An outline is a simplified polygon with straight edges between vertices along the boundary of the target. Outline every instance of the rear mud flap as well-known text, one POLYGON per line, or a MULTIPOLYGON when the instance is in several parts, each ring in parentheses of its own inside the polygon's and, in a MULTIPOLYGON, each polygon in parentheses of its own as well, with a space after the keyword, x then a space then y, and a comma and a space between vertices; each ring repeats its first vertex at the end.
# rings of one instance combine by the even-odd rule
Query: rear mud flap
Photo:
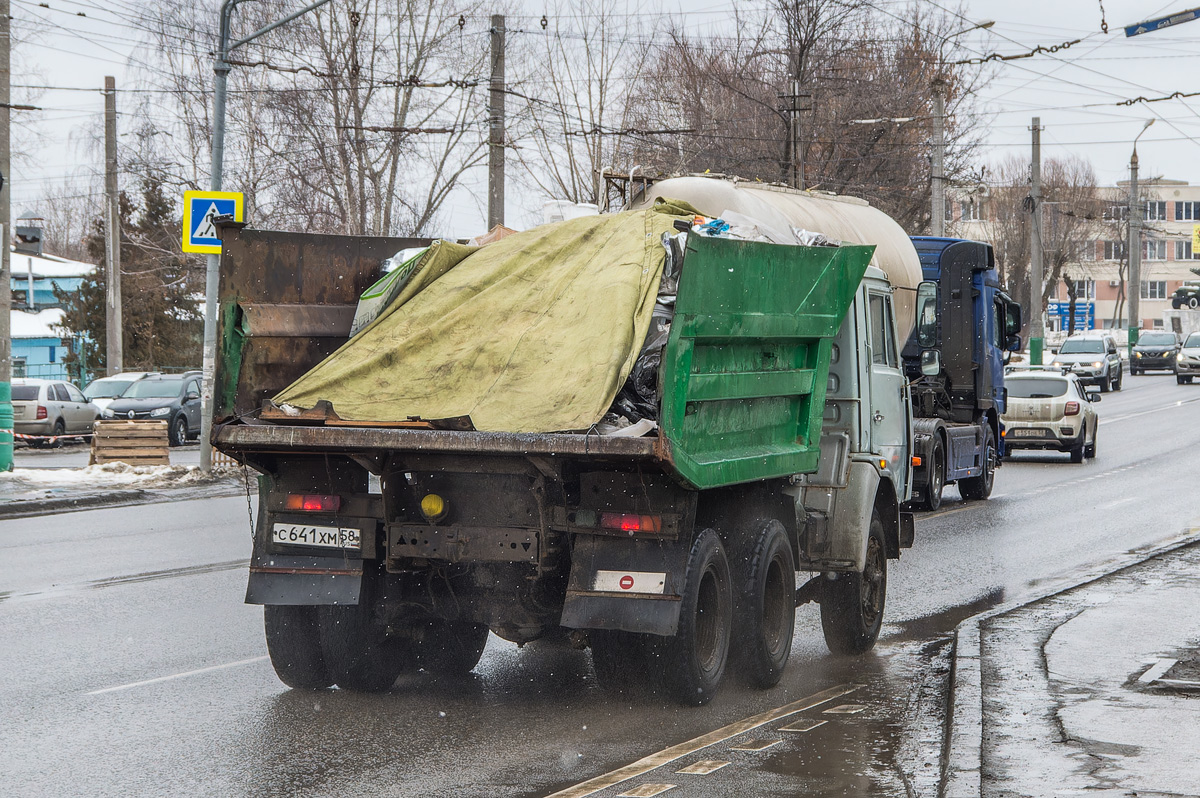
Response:
POLYGON ((560 623, 564 627, 580 629, 603 629, 670 636, 676 633, 680 609, 680 592, 684 585, 689 547, 687 542, 638 540, 578 535, 573 548, 570 579, 560 623), (623 592, 623 585, 629 585, 628 592, 623 592))
POLYGON ((359 601, 362 578, 362 561, 356 560, 272 555, 268 558, 255 558, 250 567, 245 603, 269 605, 356 605, 359 601))

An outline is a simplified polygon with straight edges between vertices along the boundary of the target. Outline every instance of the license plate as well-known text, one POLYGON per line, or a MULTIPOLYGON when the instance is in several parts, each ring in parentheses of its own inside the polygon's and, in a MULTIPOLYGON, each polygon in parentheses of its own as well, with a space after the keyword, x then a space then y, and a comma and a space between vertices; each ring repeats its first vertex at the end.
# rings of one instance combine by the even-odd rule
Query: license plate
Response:
POLYGON ((1012 429, 1006 434, 1010 437, 1019 438, 1036 438, 1045 437, 1045 431, 1038 429, 1012 429))
POLYGON ((345 549, 358 549, 360 545, 361 531, 356 528, 349 528, 282 523, 274 523, 272 537, 273 543, 345 549))

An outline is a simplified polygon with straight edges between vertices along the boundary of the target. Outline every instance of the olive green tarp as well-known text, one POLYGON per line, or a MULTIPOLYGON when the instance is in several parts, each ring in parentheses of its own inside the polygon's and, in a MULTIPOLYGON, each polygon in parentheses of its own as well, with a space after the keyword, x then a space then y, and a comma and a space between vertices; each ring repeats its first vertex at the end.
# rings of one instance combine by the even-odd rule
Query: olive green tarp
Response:
POLYGON ((479 431, 548 432, 586 429, 602 419, 632 368, 648 330, 664 263, 661 236, 679 219, 691 219, 697 212, 685 203, 664 201, 649 210, 581 218, 535 228, 477 249, 440 241, 430 248, 402 293, 362 332, 274 398, 274 402, 307 408, 327 399, 341 419, 366 422, 402 422, 412 417, 434 419, 469 416, 479 431))

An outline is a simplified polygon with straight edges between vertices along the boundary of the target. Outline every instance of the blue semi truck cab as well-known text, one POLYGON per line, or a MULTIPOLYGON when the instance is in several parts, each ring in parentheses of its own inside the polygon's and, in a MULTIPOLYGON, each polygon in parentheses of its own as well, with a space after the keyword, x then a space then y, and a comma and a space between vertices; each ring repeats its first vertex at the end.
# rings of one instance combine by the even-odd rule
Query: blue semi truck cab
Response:
POLYGON ((1021 308, 1002 290, 991 245, 980 242, 953 238, 915 237, 911 239, 920 259, 924 281, 917 287, 916 325, 901 354, 911 387, 914 419, 913 505, 932 510, 940 507, 944 486, 956 482, 964 499, 985 499, 991 494, 994 472, 1004 454, 1000 417, 1005 410, 1004 366, 1013 351, 1020 350, 1021 308))

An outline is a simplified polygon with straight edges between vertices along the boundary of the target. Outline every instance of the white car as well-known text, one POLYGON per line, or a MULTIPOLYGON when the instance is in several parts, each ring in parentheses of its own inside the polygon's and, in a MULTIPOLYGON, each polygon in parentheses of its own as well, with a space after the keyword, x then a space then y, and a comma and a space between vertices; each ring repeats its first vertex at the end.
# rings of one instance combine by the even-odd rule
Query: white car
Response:
POLYGON ((32 439, 30 445, 36 447, 54 444, 48 438, 72 434, 91 433, 95 420, 100 417, 100 411, 71 383, 58 380, 32 379, 17 378, 12 380, 12 402, 14 417, 14 432, 25 435, 44 436, 46 440, 32 439))
POLYGON ((1194 377, 1200 374, 1200 332, 1193 332, 1185 339, 1179 352, 1176 356, 1176 376, 1178 384, 1192 383, 1194 377))
POLYGON ((124 372, 113 375, 95 379, 84 388, 83 393, 100 411, 106 409, 113 400, 121 396, 133 383, 159 372, 124 372))
POLYGON ((1069 452, 1073 463, 1081 463, 1085 457, 1095 458, 1098 416, 1093 404, 1100 401, 1100 394, 1085 392, 1076 374, 1053 370, 1031 371, 1006 374, 1004 383, 1008 393, 1006 411, 1001 417, 1006 455, 1017 449, 1047 449, 1069 452))

